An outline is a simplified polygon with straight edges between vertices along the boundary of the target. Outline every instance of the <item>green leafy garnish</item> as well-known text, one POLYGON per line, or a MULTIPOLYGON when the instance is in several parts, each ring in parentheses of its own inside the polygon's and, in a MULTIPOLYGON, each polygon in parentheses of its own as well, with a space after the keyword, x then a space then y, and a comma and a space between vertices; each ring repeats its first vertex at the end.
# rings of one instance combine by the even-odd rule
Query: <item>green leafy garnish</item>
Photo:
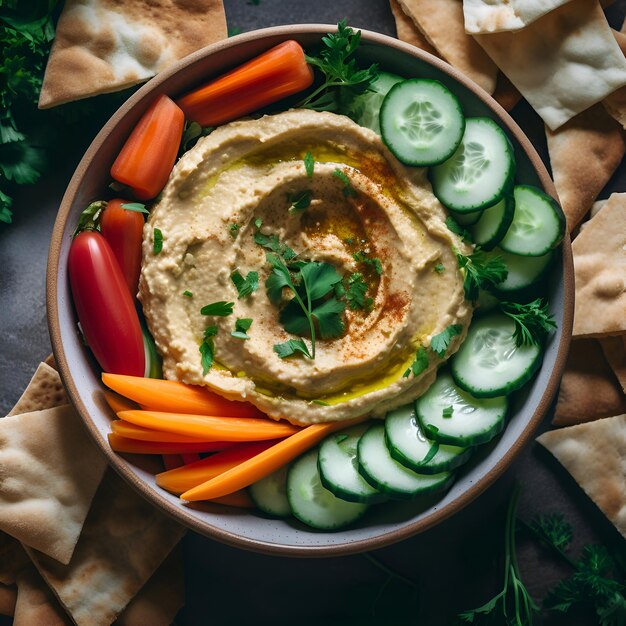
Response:
POLYGON ((155 255, 161 253, 163 246, 163 234, 159 228, 154 228, 153 233, 153 251, 155 255))
POLYGON ((313 403, 323 406, 329 406, 329 403, 322 400, 316 399, 312 400, 313 403))
POLYGON ((239 271, 240 270, 236 270, 231 273, 230 277, 238 292, 238 299, 244 298, 250 295, 258 289, 259 279, 259 275, 257 271, 252 271, 247 274, 245 279, 239 271))
POLYGON ((473 238, 470 232, 461 226, 452 216, 448 216, 445 221, 446 225, 450 231, 460 236, 463 241, 471 243, 473 242, 473 238))
POLYGON ((311 65, 319 69, 323 75, 324 79, 323 83, 299 103, 294 106, 297 108, 308 108, 322 111, 341 112, 354 97, 367 91, 378 76, 379 72, 376 63, 365 69, 360 69, 353 56, 360 44, 361 33, 347 26, 346 19, 338 23, 337 33, 330 33, 321 39, 325 47, 315 56, 306 55, 306 61, 311 65))
POLYGON ((541 345, 546 336, 549 332, 557 327, 552 315, 548 313, 548 303, 543 301, 540 297, 527 304, 521 304, 509 302, 502 302, 500 306, 503 313, 513 319, 515 323, 514 337, 517 346, 528 345, 541 345))
POLYGON ((290 202, 289 212, 293 213, 307 209, 311 205, 312 191, 307 189, 293 194, 288 194, 288 202, 290 202))
POLYGON ((178 157, 179 157, 193 147, 201 137, 208 136, 214 129, 214 127, 203 127, 196 122, 186 120, 179 148, 178 157))
POLYGON ((421 345, 417 350, 413 363, 410 366, 403 374, 403 377, 408 377, 412 372, 414 376, 417 376, 427 369, 429 362, 428 355, 426 349, 421 345))
POLYGON ((242 29, 240 27, 234 26, 232 27, 228 27, 227 32, 227 37, 232 37, 242 33, 242 29))
POLYGON ((439 263, 434 266, 434 271, 438 273, 441 273, 445 271, 445 267, 443 264, 439 263))
POLYGON ((81 212, 77 226, 73 234, 73 238, 79 233, 86 230, 91 230, 100 231, 100 226, 99 219, 102 212, 107 207, 107 201, 95 201, 90 204, 81 212))
POLYGON ((452 418, 454 409, 453 405, 449 405, 449 406, 443 408, 442 413, 442 417, 445 418, 452 418))
POLYGON ((214 303, 208 304, 201 308, 200 312, 202 315, 213 316, 218 316, 223 317, 233 314, 234 302, 219 301, 214 303))
POLYGON ((307 151, 304 157, 304 164, 307 177, 312 178, 314 173, 314 167, 315 163, 314 158, 311 152, 307 151))
POLYGON ((306 345, 302 339, 291 339, 286 342, 274 345, 273 349, 278 356, 282 359, 293 355, 297 353, 300 353, 311 359, 313 358, 306 345))
POLYGON ((454 324, 449 326, 440 333, 432 337, 431 342, 431 350, 437 354, 440 358, 444 358, 452 338, 462 333, 463 327, 461 324, 454 324))
POLYGON ((373 267, 376 273, 380 276, 383 272, 382 264, 379 258, 370 258, 365 251, 359 251, 353 254, 353 259, 357 262, 373 267))
POLYGON ((255 218, 254 223, 255 227, 258 229, 260 229, 261 228, 263 223, 262 219, 258 218, 255 218))
POLYGON ((199 349, 201 356, 201 361, 203 369, 203 375, 206 375, 212 366, 214 361, 215 349, 213 338, 218 332, 217 326, 211 325, 206 328, 204 332, 203 342, 200 346, 199 349))
POLYGON ((500 283, 506 279, 508 275, 508 270, 500 256, 491 257, 482 250, 478 248, 470 255, 466 256, 456 252, 458 267, 465 270, 464 289, 466 299, 471 300, 475 300, 478 296, 479 289, 489 289, 500 283))
POLYGON ((285 244, 280 242, 276 234, 266 235, 258 231, 253 234, 253 236, 255 243, 273 252, 287 261, 294 259, 297 256, 295 252, 285 244))
POLYGON ((356 197, 357 193, 347 175, 341 170, 337 168, 333 171, 332 175, 339 179, 343 184, 342 192, 345 197, 356 197))
POLYGON ((345 298, 350 309, 357 310, 370 309, 373 303, 373 298, 365 296, 369 287, 363 278, 362 273, 352 273, 347 280, 348 284, 345 293, 345 298))
POLYGON ((432 460, 439 450, 439 442, 433 442, 424 458, 419 462, 420 465, 424 465, 428 463, 432 460))
POLYGON ((149 212, 146 208, 144 204, 136 202, 134 203, 126 203, 121 205, 121 208, 130 211, 142 213, 149 214, 149 212))
POLYGON ((237 223, 230 223, 228 227, 232 238, 234 239, 236 238, 241 227, 241 225, 237 223))
POLYGON ((252 318, 238 318, 235 323, 235 331, 231 332, 231 336, 244 340, 249 339, 249 335, 247 333, 252 324, 253 320, 252 318))
POLYGON ((192 292, 188 290, 185 290, 183 293, 184 296, 190 298, 194 297, 193 296, 192 292))

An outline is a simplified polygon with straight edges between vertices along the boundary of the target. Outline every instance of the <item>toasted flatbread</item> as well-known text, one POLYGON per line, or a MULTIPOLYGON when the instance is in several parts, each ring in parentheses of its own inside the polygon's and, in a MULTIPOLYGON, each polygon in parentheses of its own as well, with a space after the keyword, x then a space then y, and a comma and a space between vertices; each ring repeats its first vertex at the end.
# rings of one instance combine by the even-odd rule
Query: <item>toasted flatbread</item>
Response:
POLYGON ((552 424, 559 426, 577 424, 626 412, 626 399, 596 340, 592 339, 580 339, 572 342, 560 388, 552 424))
POLYGON ((60 376, 56 370, 46 363, 40 363, 27 387, 13 408, 8 414, 9 416, 34 411, 51 408, 69 403, 60 376))
POLYGON ((575 277, 575 309, 573 335, 602 337, 608 335, 618 335, 626 332, 626 192, 612 195, 599 213, 593 217, 572 243, 575 277))
MULTIPOLYGON (((626 129, 626 87, 622 87, 607 96, 602 102, 607 111, 622 127, 626 129)), ((626 33, 613 30, 613 34, 623 54, 626 55, 626 33)))
POLYGON ((31 564, 20 572, 17 583, 18 588, 14 619, 14 626, 44 625, 49 626, 71 626, 72 622, 58 602, 34 566, 31 564))
POLYGON ((432 47, 423 34, 415 25, 412 19, 405 13, 398 0, 390 0, 390 6, 395 22, 397 35, 398 39, 415 46, 435 56, 439 56, 436 50, 432 47))
POLYGON ((620 50, 597 0, 571 0, 562 6, 551 11, 517 32, 504 32, 475 36, 476 40, 534 108, 550 129, 555 130, 572 118, 626 84, 626 60, 620 50))
POLYGON ((626 334, 620 336, 606 337, 599 340, 601 346, 606 359, 621 386, 624 393, 626 393, 626 334))
POLYGON ((551 452, 559 461, 623 536, 626 537, 626 441, 626 415, 622 414, 588 423, 547 432, 538 437, 537 441, 551 452))
POLYGON ((0 532, 0 584, 11 585, 16 582, 18 573, 23 567, 29 563, 28 557, 19 541, 7 534, 0 532))
POLYGON ((120 90, 147 80, 185 56, 227 36, 226 23, 222 0, 152 0, 148 2, 137 2, 133 0, 66 0, 57 26, 55 40, 49 57, 39 101, 39 108, 47 108, 77 99, 120 90))
POLYGON ((506 111, 511 111, 518 103, 522 99, 522 95, 506 76, 503 72, 498 72, 496 86, 492 96, 506 111))
POLYGON ((15 606, 17 598, 17 589, 15 585, 6 585, 0 584, 0 615, 13 616, 15 611, 15 606))
POLYGON ((606 111, 601 105, 597 104, 579 114, 555 131, 546 128, 547 143, 555 186, 570 230, 574 229, 590 209, 594 201, 618 167, 626 151, 626 145, 621 127, 606 111))
POLYGON ((399 3, 406 14, 411 17, 416 27, 421 31, 428 41, 438 52, 442 58, 465 74, 489 93, 493 93, 496 83, 497 67, 476 43, 473 38, 465 33, 463 15, 463 8, 460 0, 399 0, 399 3))

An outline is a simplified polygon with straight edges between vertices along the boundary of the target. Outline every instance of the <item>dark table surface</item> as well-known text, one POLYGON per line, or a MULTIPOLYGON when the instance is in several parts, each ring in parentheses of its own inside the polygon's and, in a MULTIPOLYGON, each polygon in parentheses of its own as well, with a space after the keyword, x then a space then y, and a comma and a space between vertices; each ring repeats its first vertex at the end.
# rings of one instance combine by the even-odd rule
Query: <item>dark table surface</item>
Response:
MULTIPOLYGON (((500 589, 502 577, 503 512, 515 481, 523 486, 518 516, 526 521, 538 513, 563 512, 575 528, 571 553, 576 555, 584 543, 595 542, 623 552, 624 540, 560 465, 539 444, 531 443, 501 479, 460 513, 426 533, 372 553, 376 560, 410 580, 416 587, 394 580, 381 592, 388 576, 365 555, 336 558, 298 559, 271 557, 234 549, 190 532, 184 540, 186 579, 186 605, 177 618, 178 624, 289 624, 344 624, 445 625, 460 610, 480 605, 500 589)), ((0 411, 7 412, 17 399, 38 364, 50 351, 45 305, 45 276, 48 245, 58 206, 73 171, 86 147, 119 102, 107 96, 97 99, 94 114, 68 143, 65 155, 35 186, 21 188, 15 199, 15 219, 11 227, 0 226, 0 411)), ((396 36, 394 23, 386 0, 338 0, 318 2, 307 0, 261 0, 258 4, 244 0, 224 0, 229 28, 245 31, 268 26, 292 23, 334 23, 345 17, 351 25, 396 36)), ((523 534, 518 534, 518 556, 523 579, 531 593, 539 602, 553 585, 572 571, 523 534)), ((545 159, 546 153, 542 123, 526 103, 521 103, 512 113, 545 159)), ((537 619, 538 624, 594 625, 598 620, 590 613, 579 612, 563 617, 553 615, 537 619)), ((623 164, 599 197, 626 189, 626 169, 623 164)), ((609 21, 619 28, 626 12, 626 1, 617 2, 609 9, 609 21)), ((548 413, 540 430, 549 430, 551 417, 548 413)))

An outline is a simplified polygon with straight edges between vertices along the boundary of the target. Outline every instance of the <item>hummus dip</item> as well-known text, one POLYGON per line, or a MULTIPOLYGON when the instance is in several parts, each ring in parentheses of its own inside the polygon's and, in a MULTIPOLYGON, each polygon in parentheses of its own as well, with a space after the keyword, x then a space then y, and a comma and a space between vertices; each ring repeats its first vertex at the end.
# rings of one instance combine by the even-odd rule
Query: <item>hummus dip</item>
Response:
MULTIPOLYGON (((421 395, 430 386, 443 359, 427 348, 428 366, 416 375, 407 372, 421 347, 428 348, 432 337, 453 324, 463 325, 463 331, 452 339, 446 357, 455 352, 464 337, 472 315, 471 305, 464 299, 463 282, 452 247, 467 251, 465 245, 445 226, 446 211, 432 193, 424 168, 406 168, 395 159, 377 134, 338 114, 292 109, 279 114, 226 124, 204 138, 178 162, 145 227, 139 296, 149 328, 162 355, 164 377, 206 386, 231 399, 249 401, 271 416, 300 424, 344 420, 367 414, 378 416, 421 395), (341 336, 321 339, 317 332, 315 359, 299 353, 280 359, 273 346, 300 337, 286 332, 279 318, 282 308, 294 295, 285 287, 279 307, 269 300, 264 282, 273 270, 266 258, 267 248, 259 244, 259 234, 295 251, 297 261, 330 263, 344 278, 344 287, 354 273, 367 285, 366 306, 345 309, 341 314, 345 329, 341 336), (236 270, 244 277, 258 271, 258 289, 242 298, 230 277, 236 270), (208 325, 216 327, 210 341, 215 355, 212 368, 203 367, 200 351, 208 325), (201 314, 201 307, 221 301, 233 303, 233 313, 221 316, 201 314), (232 335, 237 319, 252 319, 247 340, 232 335), (308 206, 293 208, 294 197, 310 199, 308 206), (162 250, 155 253, 155 230, 162 234, 162 250)), ((310 349, 311 337, 303 333, 302 339, 310 349)))

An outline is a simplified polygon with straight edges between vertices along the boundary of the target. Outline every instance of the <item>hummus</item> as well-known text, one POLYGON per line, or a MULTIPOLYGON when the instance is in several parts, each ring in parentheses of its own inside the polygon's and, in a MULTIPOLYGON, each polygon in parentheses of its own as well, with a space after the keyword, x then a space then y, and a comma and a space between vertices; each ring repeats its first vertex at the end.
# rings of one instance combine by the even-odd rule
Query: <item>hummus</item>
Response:
MULTIPOLYGON (((428 366, 417 375, 405 375, 421 345, 428 348, 432 337, 453 324, 462 324, 463 332, 452 339, 447 357, 459 348, 473 312, 463 293, 463 282, 452 247, 464 250, 464 245, 445 225, 446 212, 432 193, 425 169, 405 167, 396 160, 375 133, 340 115, 293 109, 280 114, 226 124, 204 138, 178 162, 145 228, 139 298, 147 321, 163 360, 164 377, 207 386, 230 399, 249 401, 273 417, 303 424, 349 419, 366 414, 378 416, 419 396, 429 387, 444 360, 428 349, 428 366), (257 233, 271 237, 296 252, 298 260, 330 263, 345 280, 357 272, 367 286, 365 307, 347 308, 341 315, 346 330, 339 337, 316 340, 315 359, 299 354, 280 359, 273 346, 299 337, 286 331, 279 318, 281 308, 269 300, 264 283, 272 271, 257 233), (250 271, 259 273, 258 290, 241 298, 230 276, 237 270, 245 278, 250 271), (204 372, 200 351, 206 327, 218 327, 211 340, 215 356, 213 367, 204 372), (204 316, 200 308, 219 301, 234 302, 232 315, 204 316), (252 319, 247 340, 231 335, 239 318, 252 319), (311 200, 308 206, 289 211, 293 199, 303 194, 311 200), (155 253, 153 243, 156 228, 162 233, 162 251, 155 253), (314 157, 313 173, 304 166, 307 152, 314 157)), ((284 303, 294 295, 283 289, 284 303)), ((310 336, 301 337, 310 348, 310 336)))

